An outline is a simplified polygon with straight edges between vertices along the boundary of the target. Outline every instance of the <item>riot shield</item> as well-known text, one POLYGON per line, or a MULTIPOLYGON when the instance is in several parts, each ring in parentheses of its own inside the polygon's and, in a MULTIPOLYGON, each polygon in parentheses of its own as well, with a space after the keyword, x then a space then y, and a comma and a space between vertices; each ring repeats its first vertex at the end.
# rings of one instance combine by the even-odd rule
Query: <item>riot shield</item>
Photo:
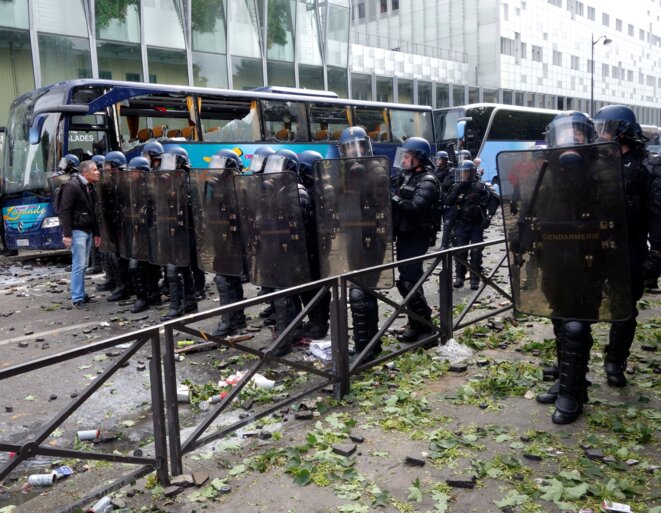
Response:
POLYGON ((131 180, 130 173, 126 171, 121 171, 116 176, 116 193, 118 216, 118 251, 121 258, 127 259, 131 258, 133 231, 133 224, 131 214, 130 182, 131 180))
POLYGON ((128 201, 123 201, 121 210, 123 219, 122 227, 123 233, 123 240, 120 246, 120 255, 124 258, 131 258, 141 261, 149 261, 150 244, 149 240, 150 212, 150 200, 147 188, 146 177, 149 173, 137 170, 131 170, 121 174, 123 192, 128 192, 128 201))
POLYGON ((101 242, 100 251, 105 252, 117 252, 119 245, 119 217, 117 191, 117 187, 119 175, 123 171, 115 170, 101 170, 97 191, 98 190, 99 221, 101 234, 101 242))
POLYGON ((305 235, 303 214, 299 199, 298 181, 295 174, 288 172, 266 174, 244 175, 235 176, 234 183, 243 235, 243 246, 247 261, 252 283, 262 286, 284 288, 298 285, 311 281, 311 275, 305 235))
POLYGON ((498 153, 497 159, 512 290, 516 310, 533 315, 590 321, 609 321, 626 319, 632 314, 629 265, 628 261, 625 205, 619 147, 614 142, 571 147, 498 153))
POLYGON ((198 259, 198 263, 203 270, 229 276, 239 276, 243 273, 242 247, 238 208, 232 180, 238 171, 227 169, 193 169, 191 173, 191 184, 193 196, 193 211, 198 259))
MULTIPOLYGON (((391 202, 389 172, 390 165, 387 157, 369 157, 366 158, 322 160, 315 163, 316 216, 317 220, 321 277, 326 277, 392 262, 393 256, 391 202)), ((394 283, 394 269, 360 276, 361 283, 372 288, 391 288, 394 283)))
POLYGON ((190 262, 190 244, 189 237, 190 221, 188 215, 188 195, 186 189, 186 173, 183 169, 167 170, 162 168, 158 171, 150 173, 146 176, 148 192, 151 198, 150 202, 153 206, 152 217, 150 225, 150 263, 160 265, 188 266, 190 262))

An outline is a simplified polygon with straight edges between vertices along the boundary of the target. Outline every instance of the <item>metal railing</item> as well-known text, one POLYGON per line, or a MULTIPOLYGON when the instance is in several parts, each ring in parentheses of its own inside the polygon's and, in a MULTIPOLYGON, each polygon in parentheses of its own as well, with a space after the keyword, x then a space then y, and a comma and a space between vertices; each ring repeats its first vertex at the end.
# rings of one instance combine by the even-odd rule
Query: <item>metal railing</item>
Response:
POLYGON ((0 382, 10 378, 50 367, 82 356, 111 348, 132 341, 132 346, 127 348, 88 385, 85 390, 71 400, 64 409, 56 414, 54 418, 43 425, 33 438, 20 444, 0 442, 0 451, 16 453, 0 471, 0 481, 7 477, 11 471, 24 461, 38 456, 73 458, 139 465, 138 469, 117 479, 102 489, 72 504, 66 511, 70 511, 110 492, 120 488, 156 470, 160 483, 168 483, 167 452, 163 395, 162 389, 163 379, 160 361, 161 347, 158 327, 151 327, 67 351, 0 370, 0 382), (45 441, 98 390, 144 346, 150 343, 152 357, 149 367, 154 445, 154 457, 138 456, 128 456, 61 448, 44 445, 45 441))
POLYGON ((502 238, 460 248, 452 248, 320 280, 175 319, 162 324, 5 369, 0 370, 0 381, 67 361, 77 357, 110 348, 126 342, 133 342, 81 395, 71 402, 36 434, 32 440, 21 444, 0 442, 0 451, 11 451, 17 454, 0 471, 0 481, 22 462, 35 456, 70 457, 142 465, 139 469, 94 492, 62 511, 70 511, 123 486, 153 471, 162 485, 169 485, 169 476, 184 473, 183 456, 199 447, 226 436, 320 389, 331 386, 338 399, 349 393, 351 376, 436 340, 447 341, 456 330, 511 309, 511 304, 466 321, 466 316, 488 285, 511 302, 511 296, 494 281, 493 277, 503 265, 503 256, 487 276, 458 256, 467 250, 503 244, 502 238), (43 442, 149 340, 151 345, 150 375, 155 451, 153 458, 86 452, 44 446, 43 442), (175 366, 175 330, 258 358, 223 399, 208 411, 182 444, 177 388, 177 374, 175 366), (197 325, 203 321, 309 290, 317 290, 312 300, 306 304, 287 327, 264 349, 257 349, 245 343, 213 336, 197 325), (316 380, 305 388, 210 434, 205 434, 217 418, 239 399, 240 394, 256 373, 272 362, 315 376, 316 380), (330 311, 331 365, 321 369, 310 363, 277 356, 277 352, 308 313, 327 292, 331 293, 330 311), (392 311, 363 351, 349 362, 349 329, 347 289, 358 287, 387 305, 392 311), (361 286, 361 276, 419 262, 427 264, 422 276, 402 302, 396 302, 383 293, 361 286), (400 314, 405 314, 433 330, 427 337, 367 361, 366 356, 385 334, 400 314), (478 274, 483 282, 455 320, 453 315, 452 258, 462 262, 469 270, 478 274), (409 301, 439 267, 438 280, 438 326, 422 318, 408 308, 409 301))

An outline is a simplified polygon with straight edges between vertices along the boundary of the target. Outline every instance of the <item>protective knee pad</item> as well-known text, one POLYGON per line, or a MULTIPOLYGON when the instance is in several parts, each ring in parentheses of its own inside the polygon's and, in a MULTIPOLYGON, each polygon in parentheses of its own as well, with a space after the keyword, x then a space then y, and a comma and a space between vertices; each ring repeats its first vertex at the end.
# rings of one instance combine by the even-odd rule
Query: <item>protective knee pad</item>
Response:
POLYGON ((590 323, 582 321, 565 321, 562 325, 562 350, 565 351, 588 353, 593 344, 593 340, 591 332, 591 327, 590 323))

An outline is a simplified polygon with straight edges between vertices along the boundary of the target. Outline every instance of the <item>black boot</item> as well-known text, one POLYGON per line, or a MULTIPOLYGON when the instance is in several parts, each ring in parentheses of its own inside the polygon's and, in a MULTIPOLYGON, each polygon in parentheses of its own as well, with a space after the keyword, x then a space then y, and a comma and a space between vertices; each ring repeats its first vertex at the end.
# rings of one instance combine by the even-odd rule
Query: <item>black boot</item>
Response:
MULTIPOLYGON (((303 328, 305 336, 314 340, 322 339, 327 336, 329 325, 328 321, 330 312, 329 311, 331 297, 330 293, 326 293, 310 311, 308 315, 310 321, 306 323, 303 328)), ((318 291, 314 290, 303 294, 303 298, 306 303, 311 301, 318 291)))
MULTIPOLYGON (((549 369, 555 369, 555 379, 559 380, 560 358, 562 347, 561 341, 563 336, 562 327, 562 322, 557 319, 552 319, 554 333, 555 337, 556 353, 556 367, 549 367, 549 369)), ((545 392, 541 393, 536 396, 536 402, 543 404, 552 404, 556 402, 559 390, 559 381, 555 381, 551 387, 545 392)), ((546 374, 551 374, 551 372, 547 373, 545 368, 543 371, 546 374)))
MULTIPOLYGON (((220 306, 225 306, 232 303, 231 296, 230 285, 226 276, 220 275, 217 274, 214 279, 219 296, 219 302, 220 306)), ((237 331, 232 329, 231 316, 231 312, 226 312, 220 315, 220 320, 216 328, 212 334, 218 337, 226 337, 234 334, 237 331)))
POLYGON ((470 273, 470 286, 471 290, 478 290, 480 285, 480 280, 478 275, 474 273, 470 273))
MULTIPOLYGON (((396 337, 399 342, 408 343, 415 342, 421 338, 429 336, 434 330, 429 326, 409 316, 409 322, 406 331, 396 337)), ((431 310, 428 305, 424 296, 422 289, 418 289, 410 299, 408 305, 409 309, 414 313, 428 321, 431 322, 431 310)), ((406 281, 398 280, 397 287, 403 298, 407 296, 412 289, 414 284, 406 281)), ((435 346, 437 342, 433 341, 428 344, 429 348, 435 346)))
POLYGON ((612 323, 609 335, 609 342, 605 349, 605 354, 604 367, 608 384, 613 387, 623 387, 627 385, 627 380, 624 373, 626 369, 631 346, 634 338, 637 323, 635 315, 624 321, 617 321, 612 323))
MULTIPOLYGON (((276 334, 279 336, 289 325, 300 311, 300 307, 297 305, 298 301, 297 297, 288 296, 290 297, 284 297, 274 300, 275 313, 276 317, 276 334)), ((296 336, 294 329, 281 343, 275 352, 275 356, 283 356, 291 352, 296 336)))
POLYGON ((148 298, 148 294, 147 273, 144 262, 139 262, 132 259, 129 264, 129 270, 134 290, 136 295, 136 299, 130 311, 132 313, 139 313, 149 309, 148 298))
MULTIPOLYGON (((378 331, 378 307, 377 300, 360 289, 356 288, 350 288, 350 306, 352 315, 353 327, 353 336, 356 356, 363 352, 378 331)), ((381 340, 377 340, 362 361, 365 362, 375 359, 382 350, 381 340)))
POLYGON ((183 282, 184 302, 183 309, 185 314, 196 312, 198 311, 198 303, 196 297, 196 293, 194 276, 190 267, 181 268, 183 282))
POLYGON ((107 252, 102 252, 102 268, 105 273, 104 280, 96 285, 96 291, 113 291, 117 287, 116 276, 116 270, 112 262, 111 255, 107 252))
POLYGON ((116 287, 107 299, 107 300, 112 302, 127 299, 132 295, 133 291, 129 269, 129 260, 119 257, 119 255, 115 253, 108 253, 110 264, 115 270, 116 287))
POLYGON ((563 346, 560 358, 560 375, 558 396, 555 404, 556 408, 552 415, 552 422, 556 424, 568 424, 573 422, 582 414, 586 385, 586 376, 592 339, 590 326, 587 322, 567 321, 563 323, 563 346))
POLYGON ((181 316, 184 312, 182 297, 183 295, 183 284, 179 275, 176 272, 174 276, 170 276, 168 271, 167 279, 169 283, 170 289, 169 293, 170 297, 170 308, 168 312, 161 317, 161 321, 167 321, 181 316))

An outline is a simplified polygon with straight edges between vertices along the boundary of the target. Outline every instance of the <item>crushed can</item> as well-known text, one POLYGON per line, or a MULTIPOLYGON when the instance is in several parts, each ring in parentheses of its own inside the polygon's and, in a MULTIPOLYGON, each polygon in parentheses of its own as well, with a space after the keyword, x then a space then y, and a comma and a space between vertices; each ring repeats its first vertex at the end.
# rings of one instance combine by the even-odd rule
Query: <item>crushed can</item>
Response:
POLYGON ((94 430, 82 430, 77 432, 77 436, 80 441, 86 441, 95 440, 100 438, 100 431, 101 430, 98 429, 94 430))
POLYGON ((32 486, 52 486, 57 479, 57 472, 52 472, 48 474, 33 474, 28 477, 28 484, 32 486))
POLYGON ((85 513, 110 513, 113 509, 113 505, 110 497, 107 496, 102 498, 98 501, 92 506, 88 509, 87 509, 85 513))

